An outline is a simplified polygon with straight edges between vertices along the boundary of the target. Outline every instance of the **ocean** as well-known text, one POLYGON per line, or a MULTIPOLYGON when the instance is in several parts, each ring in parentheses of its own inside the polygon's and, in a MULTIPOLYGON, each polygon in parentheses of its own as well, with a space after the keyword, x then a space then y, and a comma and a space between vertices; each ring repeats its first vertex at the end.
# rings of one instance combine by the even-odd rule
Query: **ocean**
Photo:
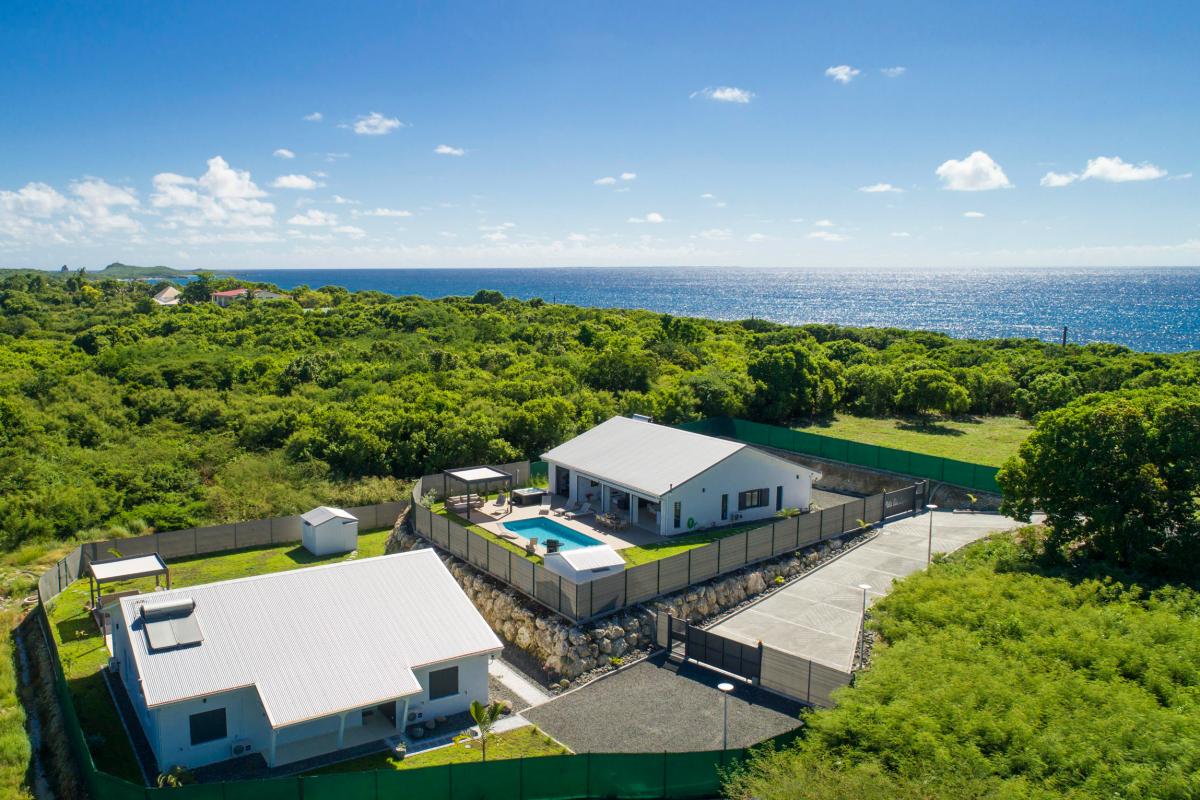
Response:
POLYGON ((754 317, 792 324, 815 322, 930 330, 970 338, 1027 337, 1057 342, 1065 325, 1071 343, 1110 342, 1145 351, 1172 352, 1200 349, 1200 268, 1022 269, 916 270, 706 268, 291 269, 234 270, 229 273, 248 280, 270 282, 281 287, 339 285, 351 290, 375 290, 395 295, 418 295, 431 298, 472 294, 479 289, 493 289, 513 297, 593 307, 640 308, 677 315, 732 320, 754 317))

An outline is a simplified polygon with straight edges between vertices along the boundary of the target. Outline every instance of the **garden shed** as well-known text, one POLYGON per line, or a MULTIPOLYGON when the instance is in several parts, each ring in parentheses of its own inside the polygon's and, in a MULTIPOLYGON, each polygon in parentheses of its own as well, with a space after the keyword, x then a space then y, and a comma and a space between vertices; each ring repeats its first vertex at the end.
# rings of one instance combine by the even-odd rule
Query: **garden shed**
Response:
POLYGON ((349 552, 357 549, 358 519, 347 511, 337 508, 321 506, 301 515, 303 547, 315 556, 323 556, 349 552))
POLYGON ((548 553, 544 557, 544 566, 547 571, 557 574, 577 584, 584 583, 615 574, 620 574, 625 568, 625 560, 608 545, 602 544, 548 553))

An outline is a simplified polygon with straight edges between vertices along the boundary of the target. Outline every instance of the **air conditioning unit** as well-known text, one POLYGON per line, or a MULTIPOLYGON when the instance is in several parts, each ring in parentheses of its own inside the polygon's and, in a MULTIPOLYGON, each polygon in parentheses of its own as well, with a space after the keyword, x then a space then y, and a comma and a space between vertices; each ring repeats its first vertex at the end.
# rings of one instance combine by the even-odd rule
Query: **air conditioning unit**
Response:
POLYGON ((119 674, 120 662, 116 657, 109 657, 107 664, 107 668, 110 674, 119 674))
POLYGON ((246 739, 238 739, 233 742, 231 749, 232 755, 235 757, 248 755, 254 751, 254 747, 250 740, 246 739))

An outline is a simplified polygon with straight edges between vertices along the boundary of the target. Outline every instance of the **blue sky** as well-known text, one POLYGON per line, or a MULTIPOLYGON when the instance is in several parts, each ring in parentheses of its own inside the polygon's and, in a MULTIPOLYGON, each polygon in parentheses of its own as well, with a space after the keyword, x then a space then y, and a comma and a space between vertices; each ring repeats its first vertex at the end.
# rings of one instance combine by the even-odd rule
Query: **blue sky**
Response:
POLYGON ((1200 4, 1192 3, 468 3, 68 3, 7 1, 0 18, 0 266, 98 266, 116 260, 193 267, 280 267, 629 265, 896 266, 1200 265, 1200 98, 1200 4))

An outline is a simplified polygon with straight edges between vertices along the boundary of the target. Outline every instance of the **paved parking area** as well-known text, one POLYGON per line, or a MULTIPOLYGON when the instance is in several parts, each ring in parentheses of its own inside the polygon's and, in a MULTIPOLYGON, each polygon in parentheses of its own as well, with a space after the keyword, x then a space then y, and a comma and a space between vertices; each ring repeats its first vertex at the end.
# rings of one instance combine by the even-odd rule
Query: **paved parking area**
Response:
MULTIPOLYGON (((526 711, 522 715, 575 752, 628 752, 699 751, 722 748, 722 697, 716 685, 729 678, 692 664, 668 666, 665 652, 647 660, 526 711)), ((798 726, 800 705, 733 679, 736 688, 729 698, 729 747, 745 747, 792 730, 798 726)))
MULTIPOLYGON (((871 602, 887 593, 893 581, 926 567, 930 517, 928 513, 888 522, 874 539, 709 629, 716 633, 751 644, 762 643, 844 671, 851 669, 861 623, 864 591, 857 587, 868 583, 867 600, 871 602)), ((995 531, 1006 530, 1021 524, 1009 518, 990 514, 957 514, 936 510, 933 520, 933 552, 952 552, 995 531)))

